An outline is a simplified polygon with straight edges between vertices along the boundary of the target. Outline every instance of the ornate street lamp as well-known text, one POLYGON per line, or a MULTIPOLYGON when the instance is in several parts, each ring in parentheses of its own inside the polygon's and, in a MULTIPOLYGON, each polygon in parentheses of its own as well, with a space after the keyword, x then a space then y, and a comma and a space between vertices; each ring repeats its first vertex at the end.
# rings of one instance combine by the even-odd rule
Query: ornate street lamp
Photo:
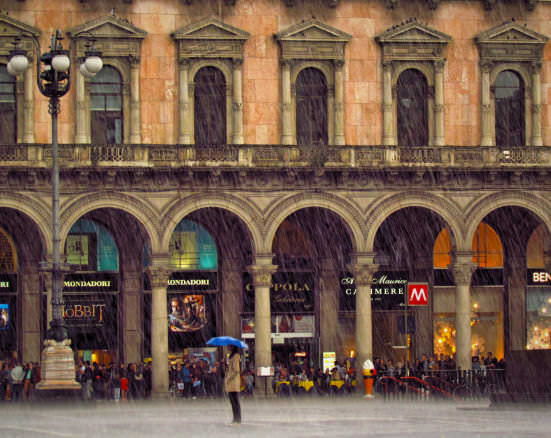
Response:
MULTIPOLYGON (((42 389, 80 389, 80 384, 75 381, 74 357, 64 322, 63 309, 62 280, 62 267, 60 259, 59 212, 59 174, 58 151, 58 116, 60 108, 59 99, 69 91, 71 83, 71 77, 69 51, 63 49, 61 42, 62 38, 62 30, 58 30, 51 37, 50 51, 42 54, 38 40, 32 35, 24 35, 32 40, 37 50, 37 84, 40 91, 43 95, 49 98, 49 111, 52 122, 52 210, 53 232, 53 265, 47 269, 52 271, 52 320, 46 336, 46 347, 42 354, 42 379, 37 388, 42 389)), ((10 53, 10 60, 7 66, 7 71, 14 76, 21 74, 28 68, 29 64, 26 51, 19 48, 20 36, 14 43, 14 49, 10 53)), ((86 51, 86 57, 81 64, 80 71, 84 76, 91 77, 100 71, 103 65, 100 52, 86 51)))

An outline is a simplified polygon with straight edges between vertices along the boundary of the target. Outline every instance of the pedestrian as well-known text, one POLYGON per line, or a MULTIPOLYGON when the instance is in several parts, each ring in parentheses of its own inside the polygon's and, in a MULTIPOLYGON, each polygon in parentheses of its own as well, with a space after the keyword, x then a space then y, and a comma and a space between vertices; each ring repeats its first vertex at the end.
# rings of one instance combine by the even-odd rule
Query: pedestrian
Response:
POLYGON ((225 378, 225 389, 228 394, 231 403, 233 416, 232 424, 241 424, 241 414, 239 398, 239 394, 241 387, 241 379, 240 366, 241 356, 238 347, 230 344, 230 353, 228 366, 225 378))
POLYGON ((17 401, 21 398, 23 390, 24 371, 21 364, 18 360, 10 373, 11 380, 12 386, 12 392, 11 401, 17 401))

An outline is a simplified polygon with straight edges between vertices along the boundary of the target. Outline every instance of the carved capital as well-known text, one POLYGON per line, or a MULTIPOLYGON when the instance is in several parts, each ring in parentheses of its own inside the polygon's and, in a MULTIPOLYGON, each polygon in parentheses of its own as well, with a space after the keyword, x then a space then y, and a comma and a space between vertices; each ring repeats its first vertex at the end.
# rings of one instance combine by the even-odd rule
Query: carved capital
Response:
POLYGON ((237 112, 238 112, 242 111, 243 107, 243 103, 241 102, 233 102, 232 105, 233 110, 237 112))
POLYGON ((445 65, 445 61, 444 59, 434 60, 434 67, 436 72, 438 73, 442 73, 444 69, 445 65))
POLYGON ((380 265, 374 264, 364 264, 358 263, 348 266, 349 269, 353 275, 355 282, 357 286, 371 286, 372 282, 373 276, 377 271, 380 265))
POLYGON ((385 7, 388 9, 394 9, 398 7, 399 5, 399 0, 385 0, 385 7))
POLYGON ((282 69, 290 69, 291 65, 291 61, 287 59, 281 59, 280 61, 280 65, 282 69))
POLYGON ((441 1, 442 0, 426 0, 426 1, 428 5, 429 9, 433 10, 436 9, 441 1))
POLYGON ((188 58, 182 58, 178 60, 178 64, 179 64, 181 70, 188 70, 190 66, 190 62, 188 58))
POLYGON ((232 60, 233 68, 235 69, 240 69, 243 63, 243 59, 241 58, 233 58, 232 60))
POLYGON ((542 66, 542 62, 540 61, 533 61, 535 62, 531 62, 530 67, 532 75, 533 74, 538 74, 541 72, 542 66))
POLYGON ((483 1, 483 5, 485 10, 492 10, 495 6, 497 2, 497 0, 481 0, 483 1))
POLYGON ((472 275, 476 268, 475 264, 471 262, 465 262, 461 261, 463 262, 458 262, 454 263, 451 267, 456 285, 470 285, 471 281, 472 275))
POLYGON ((334 67, 337 69, 341 69, 343 68, 345 63, 344 60, 337 59, 339 60, 333 60, 334 67))
POLYGON ((133 55, 129 55, 127 58, 131 68, 138 68, 140 64, 141 58, 137 56, 133 55))
POLYGON ((481 107, 482 112, 485 113, 490 113, 491 111, 491 105, 489 104, 482 104, 481 107))
POLYGON ((147 270, 150 280, 152 289, 158 289, 162 288, 166 289, 168 285, 168 280, 172 272, 173 271, 167 268, 161 267, 154 268, 150 267, 147 270))
POLYGON ((253 284, 255 288, 260 287, 270 287, 272 282, 272 274, 277 271, 277 266, 269 264, 271 265, 258 265, 250 266, 249 269, 252 275, 253 284))
POLYGON ((481 72, 484 73, 490 73, 490 72, 493 67, 493 62, 488 60, 482 60, 480 63, 481 72))
POLYGON ((393 62, 389 60, 386 60, 382 62, 383 68, 385 72, 391 72, 392 70, 393 62))

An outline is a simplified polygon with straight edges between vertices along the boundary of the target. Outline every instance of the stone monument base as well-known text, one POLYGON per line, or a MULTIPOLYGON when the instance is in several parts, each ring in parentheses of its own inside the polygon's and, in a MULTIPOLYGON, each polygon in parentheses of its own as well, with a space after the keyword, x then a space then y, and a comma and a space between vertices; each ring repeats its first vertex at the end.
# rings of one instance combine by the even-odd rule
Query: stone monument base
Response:
POLYGON ((60 342, 51 339, 47 339, 44 343, 46 348, 42 351, 41 366, 41 379, 36 386, 36 394, 39 398, 43 398, 40 396, 53 395, 56 397, 78 395, 82 385, 75 380, 76 372, 74 358, 74 354, 70 346, 71 340, 67 339, 60 342))

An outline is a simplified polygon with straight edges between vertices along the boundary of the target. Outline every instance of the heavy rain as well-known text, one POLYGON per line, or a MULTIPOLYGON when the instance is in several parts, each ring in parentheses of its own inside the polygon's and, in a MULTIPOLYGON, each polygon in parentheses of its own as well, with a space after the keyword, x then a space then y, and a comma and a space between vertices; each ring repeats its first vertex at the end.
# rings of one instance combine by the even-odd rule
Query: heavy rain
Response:
POLYGON ((551 388, 551 206, 549 199, 551 126, 549 116, 551 3, 543 0, 68 0, 61 3, 0 0, 0 435, 11 438, 191 436, 298 437, 548 437, 551 388))

